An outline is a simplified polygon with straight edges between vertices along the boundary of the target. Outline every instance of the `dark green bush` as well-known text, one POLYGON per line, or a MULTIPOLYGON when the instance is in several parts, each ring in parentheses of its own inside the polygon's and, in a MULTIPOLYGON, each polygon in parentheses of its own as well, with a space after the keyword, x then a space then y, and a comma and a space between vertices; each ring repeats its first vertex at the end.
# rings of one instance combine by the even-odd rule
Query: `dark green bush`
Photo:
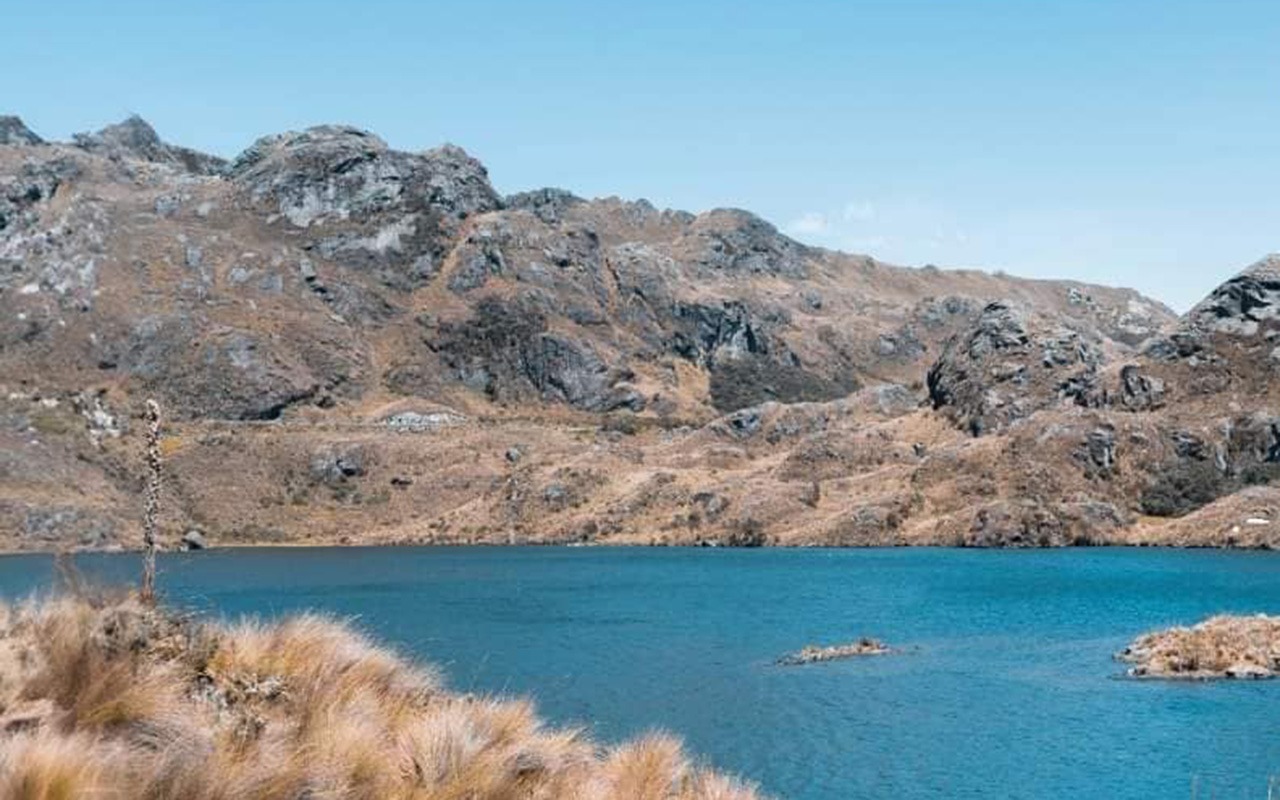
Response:
POLYGON ((814 374, 799 366, 780 362, 763 355, 752 354, 717 362, 711 370, 710 381, 711 400, 716 409, 722 412, 729 412, 757 405, 770 400, 786 403, 805 402, 822 402, 846 396, 858 388, 858 382, 850 375, 833 379, 814 374))
POLYGON ((1148 515, 1164 517, 1179 517, 1191 512, 1230 492, 1232 488, 1231 483, 1210 461, 1189 460, 1177 462, 1159 473, 1143 494, 1140 501, 1142 511, 1148 515))

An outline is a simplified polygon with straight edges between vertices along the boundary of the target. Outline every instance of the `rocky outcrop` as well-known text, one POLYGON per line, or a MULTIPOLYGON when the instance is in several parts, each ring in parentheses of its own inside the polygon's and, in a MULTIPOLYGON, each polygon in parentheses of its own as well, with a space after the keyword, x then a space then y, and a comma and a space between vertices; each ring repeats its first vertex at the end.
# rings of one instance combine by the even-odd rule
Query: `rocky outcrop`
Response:
POLYGON ((119 123, 105 127, 96 132, 75 134, 74 141, 76 146, 86 151, 113 159, 131 159, 174 167, 183 171, 199 175, 217 175, 225 168, 226 162, 222 159, 187 148, 174 146, 163 142, 153 127, 139 116, 134 115, 119 123))
POLYGON ((878 640, 864 637, 850 644, 829 646, 809 645, 800 650, 782 657, 776 663, 788 666, 818 663, 874 655, 884 655, 892 652, 888 646, 878 640))
POLYGON ((958 543, 968 547, 1056 547, 1101 544, 1127 523, 1126 515, 1112 504, 1098 501, 1066 502, 1044 504, 1028 499, 1013 501, 998 501, 977 510, 969 530, 958 543))
POLYGON ((284 345, 248 330, 222 330, 211 336, 202 335, 198 322, 186 316, 144 317, 128 335, 103 353, 106 363, 139 381, 140 386, 162 398, 173 414, 190 419, 277 420, 290 406, 322 397, 327 392, 348 388, 358 377, 357 357, 340 341, 305 341, 284 345))
POLYGON ((671 326, 675 329, 669 339, 669 348, 679 356, 707 367, 712 367, 720 360, 732 360, 750 355, 769 356, 771 347, 769 329, 785 321, 776 317, 769 319, 762 318, 741 302, 724 302, 717 305, 698 303, 677 303, 672 310, 671 326))
POLYGON ((1238 275, 1225 282, 1189 312, 1185 318, 1185 327, 1198 332, 1225 334, 1233 336, 1254 336, 1280 327, 1280 256, 1272 255, 1256 263, 1238 275))
POLYGON ((589 345, 549 330, 547 317, 535 304, 525 300, 510 303, 490 296, 479 303, 473 316, 459 322, 442 324, 430 344, 461 383, 499 402, 510 403, 537 398, 552 402, 563 402, 584 410, 604 412, 622 408, 638 411, 644 408, 644 397, 627 384, 632 373, 623 366, 610 367, 589 345))
POLYGON ((1122 408, 1133 411, 1148 411, 1158 409, 1165 404, 1165 385, 1163 379, 1145 374, 1139 365, 1130 364, 1123 366, 1120 373, 1119 404, 1122 408))
POLYGON ((26 126, 20 117, 10 115, 0 115, 0 145, 9 146, 26 146, 43 144, 43 140, 26 126))
POLYGON ((70 189, 83 175, 85 166, 65 154, 54 152, 43 158, 21 158, 15 168, 0 176, 0 293, 9 291, 8 313, 0 314, 0 349, 21 343, 48 343, 53 328, 65 324, 65 313, 83 313, 93 307, 108 224, 106 204, 98 197, 70 197, 70 189), (54 204, 61 191, 66 197, 66 202, 54 204))
POLYGON ((748 212, 736 209, 718 209, 698 216, 689 227, 683 238, 675 244, 677 250, 702 267, 735 275, 763 274, 799 278, 806 278, 808 249, 797 242, 779 233, 773 225, 748 212))
POLYGON ((676 303, 669 324, 671 330, 666 345, 672 352, 709 370, 711 402, 718 411, 731 411, 771 401, 793 403, 831 400, 850 394, 858 387, 858 381, 849 368, 821 372, 806 367, 775 332, 786 327, 789 323, 786 313, 757 311, 740 302, 724 302, 717 305, 698 303, 676 303))
POLYGON ((1099 346, 1073 330, 1033 330, 1023 311, 1000 301, 987 306, 971 328, 950 340, 926 376, 932 406, 946 414, 956 425, 977 436, 996 431, 1066 398, 1084 406, 1095 403, 1097 370, 1103 359, 1099 346))
POLYGON ((500 208, 502 202, 489 183, 485 168, 459 148, 449 145, 418 154, 393 150, 371 133, 345 126, 322 126, 260 139, 232 162, 227 173, 248 201, 302 232, 308 248, 345 267, 374 273, 389 288, 405 290, 421 286, 436 274, 463 220, 476 214, 500 208))
POLYGON ((11 174, 0 177, 0 257, 16 262, 20 253, 35 246, 26 236, 21 241, 17 238, 20 234, 28 232, 37 225, 41 207, 52 199, 59 186, 78 175, 81 168, 71 160, 57 158, 46 161, 29 161, 11 174))
POLYGON ((504 200, 507 208, 528 210, 545 223, 551 225, 557 224, 564 220, 566 213, 570 208, 587 202, 566 190, 557 188, 545 188, 511 195, 504 200))
POLYGON ((357 444, 342 443, 324 447, 313 454, 309 463, 309 473, 312 481, 334 487, 341 486, 366 474, 373 457, 368 448, 357 444))

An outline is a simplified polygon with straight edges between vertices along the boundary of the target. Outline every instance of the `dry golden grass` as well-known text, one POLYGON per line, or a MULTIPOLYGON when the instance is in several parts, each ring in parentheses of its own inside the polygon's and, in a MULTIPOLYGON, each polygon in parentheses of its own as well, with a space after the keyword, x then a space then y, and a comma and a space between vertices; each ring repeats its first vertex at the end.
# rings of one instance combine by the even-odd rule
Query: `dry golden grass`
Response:
POLYGON ((1250 616, 1214 616, 1192 627, 1177 627, 1142 635, 1118 655, 1119 659, 1134 664, 1129 673, 1136 677, 1198 679, 1227 678, 1271 678, 1280 670, 1280 617, 1260 615, 1250 616))
POLYGON ((207 625, 150 608, 128 596, 111 599, 61 599, 0 609, 0 800, 70 800, 74 798, 153 800, 756 800, 755 789, 692 764, 676 740, 657 734, 611 749, 598 747, 577 731, 545 728, 529 703, 449 693, 432 671, 412 665, 333 620, 309 614, 276 624, 207 625))

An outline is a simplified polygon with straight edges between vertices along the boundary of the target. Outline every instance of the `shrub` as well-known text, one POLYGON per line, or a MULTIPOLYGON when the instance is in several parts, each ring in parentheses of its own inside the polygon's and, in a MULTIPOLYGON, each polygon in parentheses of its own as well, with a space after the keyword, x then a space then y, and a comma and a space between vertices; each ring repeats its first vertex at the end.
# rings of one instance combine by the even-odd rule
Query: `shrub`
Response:
POLYGON ((42 410, 32 414, 30 418, 30 426, 39 433, 52 436, 59 436, 73 433, 78 427, 83 427, 82 423, 59 412, 42 410))
POLYGON ((607 414, 601 425, 601 429, 606 432, 615 432, 630 436, 638 435, 640 428, 640 423, 634 415, 623 412, 607 414))
POLYGON ((1189 460, 1179 462, 1163 470, 1141 495, 1140 504, 1143 512, 1152 516, 1169 517, 1182 516, 1210 503, 1230 491, 1230 482, 1210 461, 1189 460))
POLYGON ((785 403, 808 402, 821 402, 845 397, 858 388, 857 382, 850 374, 834 379, 812 373, 799 366, 781 362, 762 355, 752 354, 717 362, 711 370, 710 389, 712 404, 720 412, 729 412, 757 405, 770 400, 785 403))
POLYGON ((767 543, 767 537, 762 523, 757 519, 749 515, 733 520, 730 524, 726 544, 732 547, 761 547, 767 543))

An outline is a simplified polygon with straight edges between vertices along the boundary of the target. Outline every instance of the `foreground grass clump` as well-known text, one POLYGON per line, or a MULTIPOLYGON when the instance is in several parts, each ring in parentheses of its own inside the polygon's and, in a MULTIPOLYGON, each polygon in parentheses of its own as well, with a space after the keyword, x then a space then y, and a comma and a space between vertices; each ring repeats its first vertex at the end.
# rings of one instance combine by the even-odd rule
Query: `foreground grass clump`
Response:
POLYGON ((432 671, 411 665, 333 620, 309 615, 274 624, 211 625, 193 622, 126 597, 113 600, 63 599, 0 609, 0 800, 136 799, 141 800, 398 800, 755 800, 757 793, 748 786, 691 764, 675 740, 658 734, 610 749, 596 747, 578 731, 547 729, 529 704, 446 692, 432 671))
POLYGON ((1116 657, 1134 665, 1128 672, 1133 677, 1180 679, 1252 679, 1275 677, 1280 668, 1280 617, 1259 614, 1252 616, 1215 616, 1192 627, 1178 627, 1142 635, 1116 657))

